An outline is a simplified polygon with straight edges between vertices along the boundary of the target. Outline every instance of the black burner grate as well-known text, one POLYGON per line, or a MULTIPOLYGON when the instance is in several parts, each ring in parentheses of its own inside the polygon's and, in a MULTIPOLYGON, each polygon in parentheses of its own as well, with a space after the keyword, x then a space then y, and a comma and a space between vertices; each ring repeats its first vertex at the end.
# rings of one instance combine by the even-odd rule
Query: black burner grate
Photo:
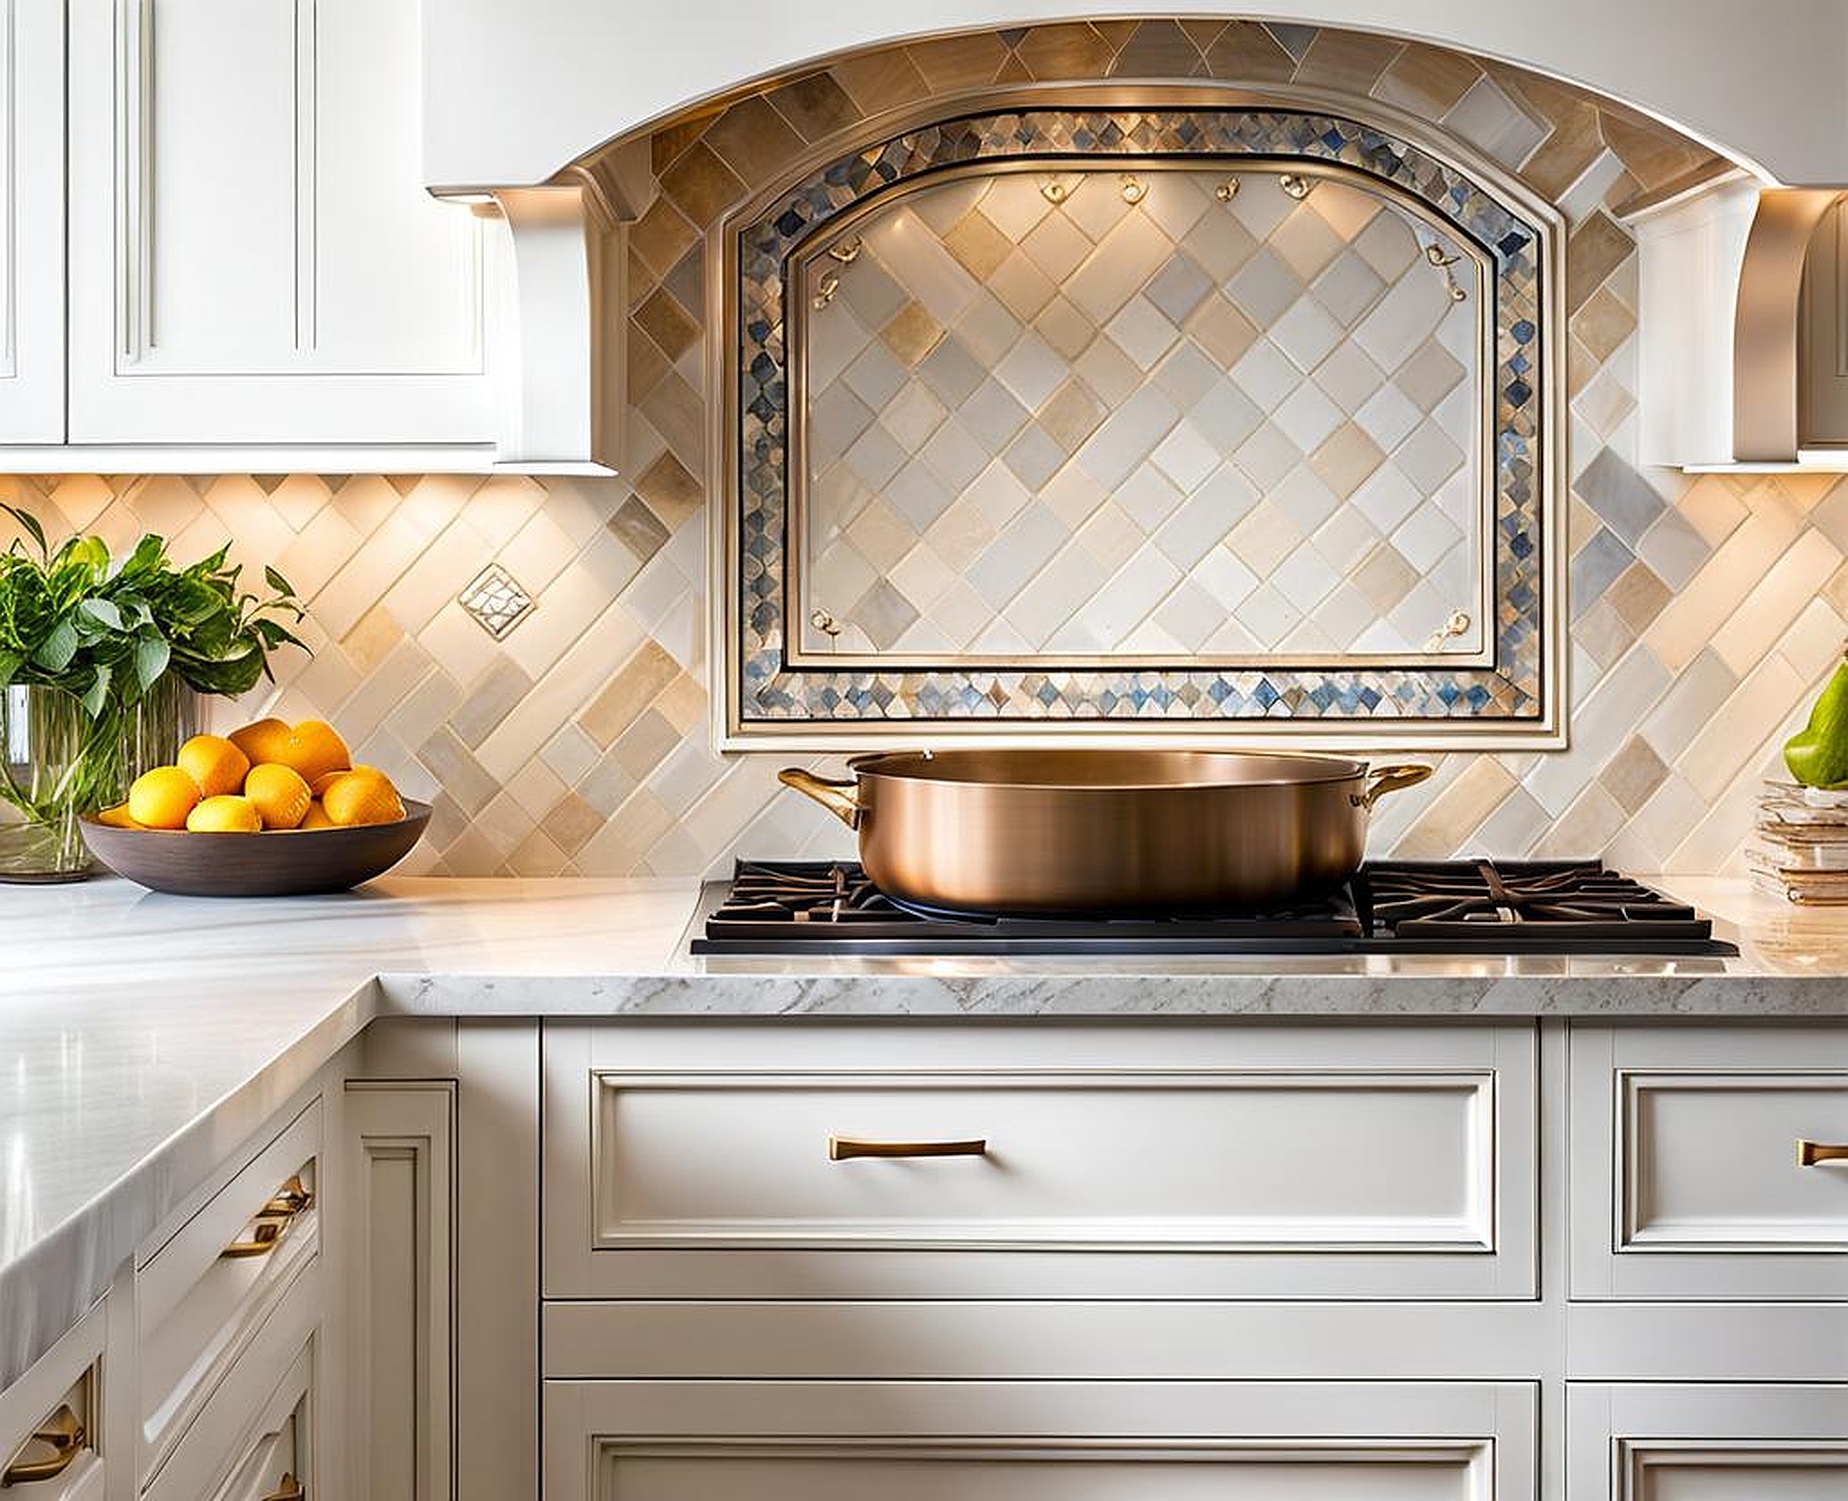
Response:
POLYGON ((1342 890, 1278 911, 1107 917, 980 916, 909 908, 879 892, 856 862, 739 862, 691 948, 706 954, 1064 954, 1101 953, 1241 954, 1438 953, 1607 953, 1731 955, 1737 950, 1712 938, 1710 921, 1699 912, 1596 862, 1371 862, 1342 890))
POLYGON ((1536 931, 1566 939, 1620 939, 1637 937, 1640 925, 1644 939, 1709 939, 1712 924, 1692 908, 1596 862, 1496 862, 1479 860, 1446 862, 1370 862, 1358 886, 1364 891, 1370 931, 1406 938, 1456 939, 1481 937, 1486 929, 1536 931))

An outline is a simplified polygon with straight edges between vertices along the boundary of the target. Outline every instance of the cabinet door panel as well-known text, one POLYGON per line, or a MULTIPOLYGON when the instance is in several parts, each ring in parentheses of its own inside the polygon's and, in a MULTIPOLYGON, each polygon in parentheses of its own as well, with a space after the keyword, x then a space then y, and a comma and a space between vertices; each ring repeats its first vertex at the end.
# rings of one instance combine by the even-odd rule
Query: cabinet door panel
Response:
POLYGON ((1801 1153, 1800 1143, 1840 1144, 1848 1140, 1848 1027, 1822 1023, 1797 1027, 1739 1025, 1678 1028, 1574 1026, 1571 1047, 1573 1296, 1584 1298, 1848 1299, 1848 1163, 1801 1153))
POLYGON ((64 106, 64 7, 58 0, 0 0, 0 271, 0 443, 62 443, 64 436, 64 106))
POLYGON ((71 9, 71 437, 74 442, 315 443, 486 442, 494 437, 485 348, 487 223, 461 206, 434 201, 420 184, 420 9, 413 0, 76 0, 71 9))
POLYGON ((544 1501, 856 1501, 875 1495, 890 1501, 1485 1501, 1531 1497, 1534 1486, 1536 1389, 1524 1384, 1357 1383, 691 1383, 547 1382, 545 1396, 544 1501))
POLYGON ((547 1290, 551 1296, 1148 1296, 1523 1296, 1532 1293, 1535 1055, 1531 1025, 1438 1028, 1302 1027, 1150 1030, 1128 1048, 1124 1030, 909 1031, 900 1068, 884 1031, 862 1027, 804 1031, 797 1048, 767 1029, 548 1027, 545 1187, 547 1290), (963 1155, 834 1159, 835 1140, 846 1153, 905 1143, 962 1142, 963 1155))

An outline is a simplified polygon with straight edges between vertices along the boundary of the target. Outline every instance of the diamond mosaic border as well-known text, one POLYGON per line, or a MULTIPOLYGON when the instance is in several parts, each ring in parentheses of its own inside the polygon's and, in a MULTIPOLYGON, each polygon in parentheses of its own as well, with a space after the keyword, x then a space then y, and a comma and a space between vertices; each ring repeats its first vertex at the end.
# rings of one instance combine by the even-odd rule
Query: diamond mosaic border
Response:
POLYGON ((736 598, 733 732, 785 733, 794 727, 952 720, 962 729, 1054 721, 1137 722, 1367 721, 1370 728, 1441 721, 1543 729, 1547 710, 1546 569, 1554 540, 1546 526, 1548 425, 1542 371, 1547 332, 1547 239, 1541 228, 1458 169, 1376 128, 1327 113, 1273 109, 1099 109, 999 111, 929 125, 837 159, 814 173, 737 237, 737 501, 733 515, 736 598), (1183 665, 1125 670, 975 670, 905 665, 879 671, 795 671, 784 662, 788 431, 785 278, 791 258, 844 212, 922 173, 974 160, 1166 155, 1212 158, 1284 157, 1342 164, 1418 197, 1480 246, 1493 265, 1495 357, 1496 664, 1493 668, 1190 670, 1183 665))

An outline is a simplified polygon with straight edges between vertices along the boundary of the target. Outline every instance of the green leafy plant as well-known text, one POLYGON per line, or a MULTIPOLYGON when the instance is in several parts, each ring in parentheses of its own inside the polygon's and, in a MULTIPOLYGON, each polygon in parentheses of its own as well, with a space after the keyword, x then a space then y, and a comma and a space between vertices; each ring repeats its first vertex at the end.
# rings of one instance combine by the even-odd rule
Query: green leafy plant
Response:
POLYGON ((227 563, 228 546, 186 567, 175 567, 160 536, 144 535, 128 555, 117 559, 97 536, 73 537, 53 549, 39 521, 28 512, 0 503, 22 533, 0 558, 0 685, 25 684, 60 690, 80 703, 90 723, 85 746, 56 786, 31 792, 0 778, 0 794, 37 820, 74 805, 85 812, 120 794, 122 750, 128 717, 155 687, 171 675, 202 694, 233 696, 247 691, 270 672, 269 654, 283 645, 305 646, 289 627, 304 616, 292 586, 273 568, 265 568, 266 594, 244 588, 241 565, 227 563))

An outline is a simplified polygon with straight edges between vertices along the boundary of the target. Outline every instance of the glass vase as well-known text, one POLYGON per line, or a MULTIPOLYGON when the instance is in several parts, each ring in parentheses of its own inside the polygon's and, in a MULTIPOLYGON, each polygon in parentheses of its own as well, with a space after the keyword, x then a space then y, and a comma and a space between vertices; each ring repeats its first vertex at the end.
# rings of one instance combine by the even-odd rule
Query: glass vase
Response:
POLYGON ((197 730, 197 696, 176 677, 158 681, 136 706, 125 710, 110 705, 94 720, 75 697, 58 688, 16 683, 0 689, 0 746, 4 751, 5 784, 0 789, 0 882, 51 882, 84 879, 95 867, 81 835, 79 816, 122 803, 132 780, 149 767, 175 762, 180 745, 197 730))

